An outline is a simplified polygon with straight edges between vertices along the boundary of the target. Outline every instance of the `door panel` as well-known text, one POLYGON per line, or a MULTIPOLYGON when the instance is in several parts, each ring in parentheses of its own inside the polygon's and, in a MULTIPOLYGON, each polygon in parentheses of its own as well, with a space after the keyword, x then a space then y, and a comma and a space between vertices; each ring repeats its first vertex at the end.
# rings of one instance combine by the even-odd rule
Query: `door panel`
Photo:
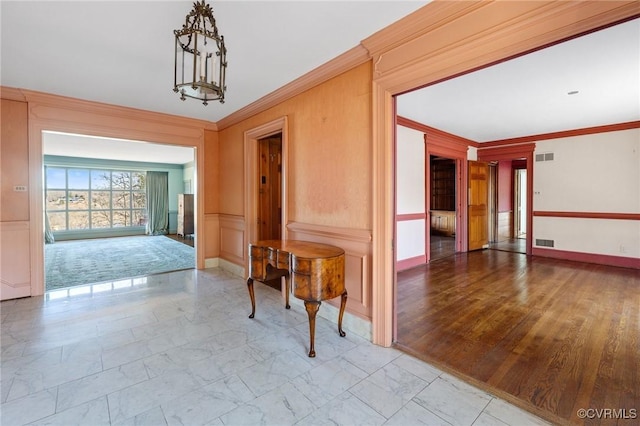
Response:
POLYGON ((259 177, 260 181, 259 190, 259 221, 258 239, 281 239, 281 196, 282 144, 281 134, 270 137, 259 140, 259 177))
POLYGON ((469 161, 468 180, 468 251, 476 250, 488 247, 488 218, 489 220, 488 203, 489 171, 488 164, 483 162, 469 161))

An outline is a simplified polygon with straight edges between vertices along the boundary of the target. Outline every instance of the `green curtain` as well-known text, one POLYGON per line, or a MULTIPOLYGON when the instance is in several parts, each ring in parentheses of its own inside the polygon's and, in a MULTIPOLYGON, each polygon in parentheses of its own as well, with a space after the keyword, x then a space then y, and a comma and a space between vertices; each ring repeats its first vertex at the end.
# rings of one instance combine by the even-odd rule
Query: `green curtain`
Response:
POLYGON ((47 213, 46 210, 44 214, 45 220, 45 243, 47 244, 51 244, 55 242, 55 239, 53 233, 51 229, 49 218, 47 213))
POLYGON ((168 185, 168 172, 146 172, 146 179, 147 214, 146 233, 149 235, 162 235, 168 233, 168 216, 169 208, 168 185))

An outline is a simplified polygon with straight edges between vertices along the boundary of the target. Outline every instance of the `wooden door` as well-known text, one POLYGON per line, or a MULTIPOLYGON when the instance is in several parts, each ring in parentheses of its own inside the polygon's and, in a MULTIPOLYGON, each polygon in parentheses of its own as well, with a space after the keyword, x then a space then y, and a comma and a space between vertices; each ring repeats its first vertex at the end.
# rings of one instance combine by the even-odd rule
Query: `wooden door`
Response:
POLYGON ((258 229, 258 239, 262 240, 267 239, 281 239, 281 223, 282 181, 282 138, 280 134, 258 140, 259 168, 259 176, 260 182, 259 186, 258 229))
POLYGON ((488 203, 489 170, 487 163, 474 161, 469 161, 468 172, 468 251, 476 250, 488 247, 488 218, 489 220, 488 203))

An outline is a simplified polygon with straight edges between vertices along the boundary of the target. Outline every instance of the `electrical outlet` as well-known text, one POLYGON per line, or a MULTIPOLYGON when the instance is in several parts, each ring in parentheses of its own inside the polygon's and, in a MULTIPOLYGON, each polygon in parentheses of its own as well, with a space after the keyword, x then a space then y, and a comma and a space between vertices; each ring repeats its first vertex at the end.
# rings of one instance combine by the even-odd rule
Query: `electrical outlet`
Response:
POLYGON ((17 185, 15 186, 14 187, 14 191, 17 192, 27 192, 27 187, 23 185, 17 185))

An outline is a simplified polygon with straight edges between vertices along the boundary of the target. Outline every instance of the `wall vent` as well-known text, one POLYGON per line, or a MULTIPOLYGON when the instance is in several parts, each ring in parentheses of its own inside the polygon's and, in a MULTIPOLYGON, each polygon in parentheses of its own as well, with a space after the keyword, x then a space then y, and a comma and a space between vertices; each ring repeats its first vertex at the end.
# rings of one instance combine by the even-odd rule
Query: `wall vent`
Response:
POLYGON ((536 239, 536 246, 549 247, 554 247, 554 240, 544 239, 536 239))
POLYGON ((553 161, 554 159, 554 153, 548 152, 550 153, 546 153, 536 154, 535 156, 535 160, 536 162, 547 161, 553 161))

